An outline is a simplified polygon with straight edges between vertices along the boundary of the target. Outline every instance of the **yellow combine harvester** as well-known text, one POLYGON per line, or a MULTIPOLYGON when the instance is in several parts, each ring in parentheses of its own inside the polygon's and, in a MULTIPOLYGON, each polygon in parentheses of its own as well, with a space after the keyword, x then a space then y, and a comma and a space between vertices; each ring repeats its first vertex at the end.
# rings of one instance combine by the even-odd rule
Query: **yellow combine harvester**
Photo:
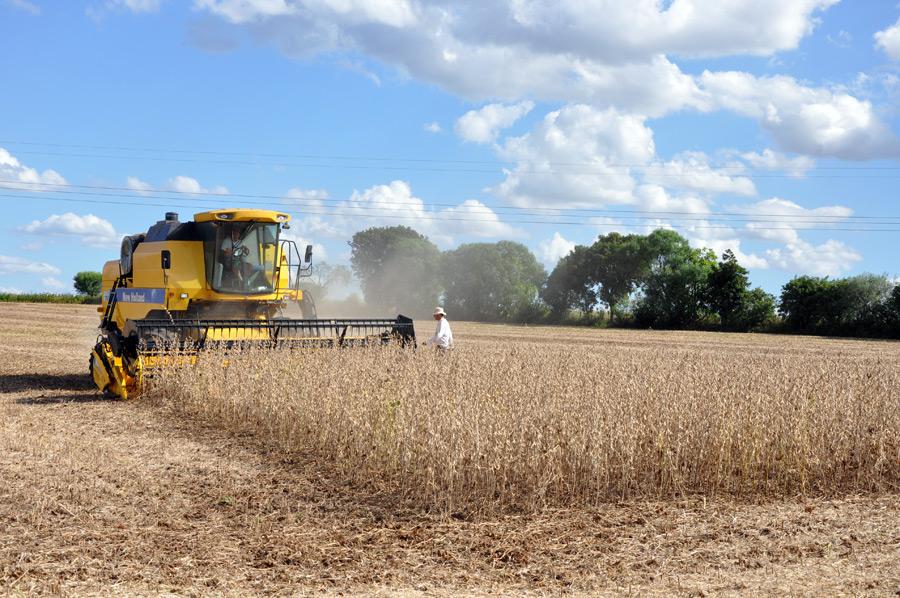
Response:
POLYGON ((170 212, 145 233, 123 238, 120 259, 105 263, 103 273, 100 336, 89 361, 92 378, 100 390, 125 399, 140 392, 143 374, 167 360, 192 361, 196 352, 212 345, 232 349, 249 346, 336 347, 391 343, 416 346, 412 320, 401 315, 393 319, 317 319, 313 300, 299 288, 300 279, 311 272, 312 247, 308 245, 302 257, 295 242, 280 238, 281 232, 289 227, 290 215, 273 211, 241 209, 223 209, 196 214, 193 222, 178 222, 178 215, 170 212), (301 319, 287 318, 288 308, 300 308, 301 319))

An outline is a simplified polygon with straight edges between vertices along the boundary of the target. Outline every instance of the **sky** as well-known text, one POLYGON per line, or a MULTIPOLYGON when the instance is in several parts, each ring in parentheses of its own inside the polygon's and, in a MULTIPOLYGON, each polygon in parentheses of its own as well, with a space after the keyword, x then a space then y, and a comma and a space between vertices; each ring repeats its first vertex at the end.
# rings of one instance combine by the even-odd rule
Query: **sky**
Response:
POLYGON ((144 231, 167 211, 179 211, 182 221, 210 208, 247 207, 287 210, 294 216, 293 239, 315 245, 315 261, 346 265, 352 233, 371 226, 410 225, 446 250, 468 242, 520 241, 549 269, 573 247, 612 231, 643 234, 660 227, 673 228, 697 245, 720 253, 729 247, 750 271, 752 282, 774 293, 794 275, 847 276, 865 272, 900 276, 897 255, 900 215, 900 7, 895 0, 106 0, 0 0, 0 198, 5 204, 0 239, 0 292, 71 291, 72 275, 117 258, 122 235, 144 231))

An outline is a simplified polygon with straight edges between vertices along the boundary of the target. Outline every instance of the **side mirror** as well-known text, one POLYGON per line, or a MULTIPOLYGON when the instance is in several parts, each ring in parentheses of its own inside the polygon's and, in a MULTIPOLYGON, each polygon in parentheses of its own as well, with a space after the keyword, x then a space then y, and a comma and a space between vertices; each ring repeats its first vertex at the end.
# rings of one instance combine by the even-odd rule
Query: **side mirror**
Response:
POLYGON ((308 245, 306 246, 305 255, 305 261, 306 263, 310 263, 312 259, 313 247, 312 245, 308 245))
POLYGON ((171 254, 169 250, 162 250, 161 253, 161 267, 163 270, 167 270, 171 268, 171 254))

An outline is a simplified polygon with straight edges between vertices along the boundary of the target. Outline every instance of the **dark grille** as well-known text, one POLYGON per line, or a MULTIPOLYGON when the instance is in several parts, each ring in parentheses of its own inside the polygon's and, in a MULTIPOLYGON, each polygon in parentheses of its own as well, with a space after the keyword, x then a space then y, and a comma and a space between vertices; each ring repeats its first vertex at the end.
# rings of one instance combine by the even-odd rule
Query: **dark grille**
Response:
POLYGON ((141 351, 153 351, 171 349, 201 349, 208 346, 224 346, 245 345, 303 347, 353 346, 396 343, 406 346, 415 346, 415 333, 412 319, 399 315, 396 319, 317 319, 311 320, 289 319, 254 320, 214 319, 189 320, 146 319, 134 322, 141 351))

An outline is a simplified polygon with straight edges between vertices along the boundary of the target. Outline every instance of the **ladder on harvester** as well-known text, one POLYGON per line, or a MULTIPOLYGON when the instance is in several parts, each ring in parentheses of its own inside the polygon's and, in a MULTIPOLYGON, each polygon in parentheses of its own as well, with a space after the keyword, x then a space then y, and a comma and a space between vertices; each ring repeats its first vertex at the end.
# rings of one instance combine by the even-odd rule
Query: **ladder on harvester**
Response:
POLYGON ((112 317, 117 301, 117 290, 125 279, 125 276, 119 276, 114 281, 109 292, 107 303, 101 323, 100 328, 106 330, 112 321, 112 317))

